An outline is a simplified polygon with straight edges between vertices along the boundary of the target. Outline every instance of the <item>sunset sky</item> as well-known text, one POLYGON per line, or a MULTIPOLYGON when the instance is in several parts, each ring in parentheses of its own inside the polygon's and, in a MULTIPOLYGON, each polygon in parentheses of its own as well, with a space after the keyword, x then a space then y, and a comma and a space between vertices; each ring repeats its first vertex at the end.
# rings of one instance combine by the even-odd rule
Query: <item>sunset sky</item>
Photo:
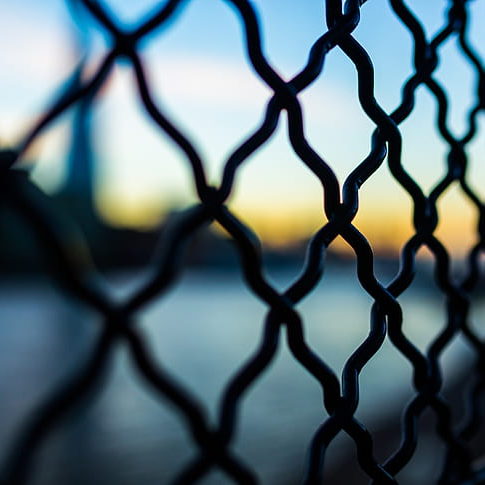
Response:
MULTIPOLYGON (((179 125, 202 153, 211 182, 218 184, 227 155, 258 126, 271 93, 255 75, 246 59, 239 19, 228 3, 221 0, 190 0, 175 21, 146 40, 141 53, 159 106, 179 125)), ((188 165, 176 148, 148 119, 138 102, 129 65, 118 62, 97 103, 92 123, 96 149, 97 201, 101 214, 113 224, 145 227, 155 224, 168 207, 183 208, 196 200, 188 165)), ((14 145, 37 119, 79 60, 74 41, 80 38, 63 0, 0 2, 0 93, 0 145, 14 145)), ((282 245, 310 234, 325 221, 322 212, 322 194, 320 184, 293 152, 287 139, 286 120, 282 115, 277 132, 270 141, 244 164, 239 173, 229 206, 269 244, 282 245)), ((367 155, 373 126, 359 107, 355 69, 344 55, 334 50, 328 56, 322 76, 299 96, 305 112, 306 134, 310 143, 332 167, 341 181, 367 155)), ((325 31, 323 0, 253 0, 261 21, 265 51, 274 68, 287 79, 304 67, 311 44, 325 31)), ((376 66, 376 98, 388 112, 399 104, 401 86, 412 71, 410 36, 390 10, 385 0, 369 0, 362 8, 362 20, 354 36, 366 47, 376 66)), ((361 189, 361 211, 355 223, 377 248, 399 248, 412 232, 410 199, 384 167, 361 189)), ((425 89, 418 90, 416 110, 401 127, 404 139, 403 163, 426 190, 433 186, 445 172, 446 146, 434 130, 436 105, 425 89)), ((27 154, 34 164, 33 177, 47 191, 54 192, 63 181, 71 117, 67 114, 48 130, 27 154)), ((471 68, 459 58, 455 41, 446 44, 436 78, 445 84, 452 98, 450 125, 457 133, 463 133, 466 109, 472 104, 475 80, 471 68)), ((460 251, 474 243, 474 210, 455 187, 438 204, 443 219, 437 232, 450 247, 460 251)), ((470 146, 470 181, 483 198, 485 174, 485 119, 479 118, 482 133, 470 146)), ((159 1, 112 0, 108 3, 125 25, 136 25, 159 1)), ((409 1, 431 34, 441 25, 446 1, 409 1)), ((93 68, 106 51, 107 39, 93 20, 84 36, 88 43, 89 66, 93 68)), ((485 57, 485 28, 478 23, 485 18, 485 2, 469 2, 473 12, 472 37, 477 50, 485 57)))

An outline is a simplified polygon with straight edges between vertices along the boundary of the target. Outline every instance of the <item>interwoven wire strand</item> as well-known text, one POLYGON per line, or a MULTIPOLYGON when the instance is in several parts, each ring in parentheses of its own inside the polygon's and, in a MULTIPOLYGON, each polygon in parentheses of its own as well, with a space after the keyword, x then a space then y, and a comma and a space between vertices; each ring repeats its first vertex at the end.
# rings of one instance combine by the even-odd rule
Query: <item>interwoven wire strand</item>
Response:
POLYGON ((95 0, 80 0, 80 5, 112 40, 112 46, 91 78, 67 88, 16 149, 1 152, 2 202, 17 211, 36 234, 53 278, 76 299, 101 314, 103 329, 86 363, 38 406, 11 447, 1 470, 2 484, 18 484, 28 482, 37 450, 64 416, 93 389, 106 370, 115 345, 122 342, 130 352, 132 362, 144 382, 179 411, 199 451, 197 457, 181 469, 174 483, 194 483, 217 467, 232 481, 243 484, 258 483, 257 474, 232 449, 242 398, 263 372, 269 371, 283 333, 294 358, 320 384, 326 413, 309 446, 309 456, 304 484, 324 483, 324 464, 327 447, 343 431, 356 443, 358 463, 374 484, 399 483, 395 477, 412 459, 418 440, 418 420, 427 409, 436 414, 436 429, 447 450, 439 483, 485 483, 485 474, 472 466, 472 452, 468 444, 480 426, 485 385, 485 343, 475 334, 469 319, 472 294, 480 282, 480 258, 485 248, 485 212, 483 202, 467 183, 468 147, 478 132, 478 117, 485 107, 485 70, 468 37, 469 7, 467 0, 449 0, 445 24, 430 40, 419 20, 403 0, 388 0, 393 12, 412 37, 414 70, 403 83, 400 103, 392 112, 386 113, 374 96, 374 66, 365 48, 351 35, 360 22, 365 22, 365 0, 325 0, 326 27, 311 47, 305 67, 289 81, 282 80, 264 55, 257 12, 249 0, 228 0, 243 27, 245 48, 256 77, 273 91, 262 122, 226 160, 220 186, 209 186, 202 158, 185 134, 157 106, 145 73, 145 67, 137 48, 141 40, 182 12, 188 1, 170 0, 136 29, 124 30, 116 17, 95 0), (86 265, 71 253, 71 242, 58 230, 55 201, 35 187, 24 172, 13 169, 29 147, 48 126, 72 106, 95 97, 119 58, 128 62, 135 75, 137 93, 148 115, 179 149, 191 170, 199 202, 180 215, 163 237, 155 274, 141 289, 120 303, 93 283, 86 265), (182 269, 184 248, 196 231, 217 220, 236 244, 245 281, 253 293, 267 306, 259 348, 236 371, 222 392, 217 423, 211 425, 201 404, 178 382, 156 363, 148 342, 137 325, 137 316, 150 301, 162 298, 182 269), (305 263, 300 275, 285 291, 279 291, 264 277, 260 244, 250 228, 244 225, 226 205, 241 166, 273 136, 284 111, 288 119, 288 138, 295 153, 321 182, 325 223, 309 241, 305 263), (330 165, 306 140, 299 94, 321 75, 328 52, 339 48, 353 64, 358 76, 358 95, 362 109, 375 126, 368 155, 341 184, 330 165), (341 378, 311 347, 304 334, 304 324, 295 306, 314 289, 324 274, 326 250, 339 235, 349 244, 356 256, 358 281, 373 300, 368 336, 346 360, 341 378), (405 409, 400 445, 381 463, 373 455, 373 436, 355 416, 359 403, 359 374, 370 359, 377 353, 387 338, 413 367, 414 396, 405 409), (352 224, 359 207, 359 190, 385 162, 394 179, 412 198, 414 233, 401 250, 399 270, 388 287, 375 276, 373 250, 364 235, 352 224), (446 173, 429 193, 425 193, 402 164, 402 138, 399 126, 415 109, 415 92, 423 86, 437 102, 437 129, 448 148, 446 173), (425 245, 434 257, 436 282, 447 302, 447 322, 425 352, 421 352, 402 330, 403 316, 399 298, 413 283, 417 252, 425 245), (438 223, 437 203, 445 191, 454 184, 470 202, 477 214, 476 243, 469 251, 467 273, 458 284, 450 275, 450 255, 434 233, 438 223), (448 93, 434 75, 444 43, 455 38, 463 59, 473 67, 476 87, 475 102, 468 115, 466 133, 458 138, 448 124, 448 93), (460 335, 472 346, 476 360, 472 385, 467 392, 468 416, 458 428, 452 419, 450 408, 441 394, 443 377, 439 356, 460 335))

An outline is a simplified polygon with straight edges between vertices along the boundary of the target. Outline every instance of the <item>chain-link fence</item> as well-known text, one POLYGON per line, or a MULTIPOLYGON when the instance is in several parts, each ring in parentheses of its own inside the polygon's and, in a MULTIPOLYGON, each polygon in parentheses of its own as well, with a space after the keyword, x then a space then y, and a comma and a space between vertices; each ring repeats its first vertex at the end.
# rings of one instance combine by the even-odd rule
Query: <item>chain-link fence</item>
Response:
POLYGON ((481 283, 481 260, 485 247, 485 208, 482 200, 467 181, 468 147, 478 134, 479 118, 485 107, 485 69, 469 38, 470 0, 451 0, 446 3, 446 22, 430 39, 418 18, 403 0, 388 0, 392 11, 412 37, 414 72, 402 83, 401 102, 392 112, 385 112, 374 95, 374 64, 363 46, 352 36, 355 29, 366 20, 366 0, 325 0, 326 28, 312 46, 303 69, 288 81, 281 79, 262 51, 261 27, 255 7, 247 0, 227 0, 241 24, 247 55, 258 79, 272 91, 262 123, 227 158, 220 186, 209 185, 203 160, 190 140, 155 103, 138 47, 142 40, 178 15, 182 16, 186 1, 170 0, 138 27, 127 31, 97 0, 80 0, 74 9, 79 9, 111 39, 112 47, 94 72, 85 73, 83 61, 58 99, 17 147, 1 151, 2 204, 20 216, 37 239, 42 259, 49 263, 49 273, 63 290, 102 316, 102 330, 88 360, 61 386, 34 407, 2 461, 2 484, 24 483, 31 478, 38 449, 69 412, 97 389, 116 344, 123 344, 142 379, 160 398, 160 406, 172 406, 180 413, 199 454, 179 471, 174 483, 194 483, 215 469, 222 471, 229 482, 258 483, 257 473, 233 449, 243 397, 265 372, 271 373, 271 366, 284 335, 293 358, 310 374, 323 393, 322 420, 311 439, 304 483, 325 483, 326 448, 343 432, 355 442, 357 462, 373 483, 399 483, 398 475, 412 459, 419 439, 418 424, 423 413, 431 411, 436 420, 436 432, 446 449, 439 483, 483 483, 485 478, 474 449, 482 420, 485 379, 484 343, 470 320, 470 309, 481 283), (199 202, 176 217, 163 233, 163 243, 157 250, 157 266, 153 277, 138 291, 119 302, 94 283, 88 254, 61 228, 55 200, 41 192, 17 166, 31 144, 71 106, 92 106, 114 65, 122 57, 135 74, 137 94, 150 118, 181 152, 192 173, 199 202), (186 247, 196 232, 215 221, 223 227, 237 247, 241 270, 248 288, 266 305, 267 313, 261 325, 263 332, 256 350, 240 367, 221 392, 220 411, 215 425, 208 419, 201 405, 177 380, 160 368, 149 349, 148 340, 137 325, 137 316, 152 300, 161 299, 182 270, 186 247), (302 274, 282 292, 276 289, 265 276, 258 239, 226 205, 241 166, 274 135, 284 111, 288 117, 288 138, 296 155, 321 183, 325 223, 309 241, 302 274), (375 126, 368 155, 341 184, 331 167, 306 139, 299 94, 321 76, 327 56, 332 50, 341 50, 354 66, 358 76, 358 96, 363 111, 375 126), (373 300, 368 335, 346 360, 341 379, 305 338, 304 323, 297 307, 324 277, 327 249, 338 236, 344 239, 355 253, 358 281, 373 300), (387 340, 413 366, 413 398, 404 408, 399 445, 382 460, 375 459, 373 436, 356 416, 359 405, 359 377, 362 370, 387 340), (401 249, 399 270, 387 287, 376 277, 373 248, 353 222, 359 210, 359 190, 377 171, 387 170, 412 200, 414 233, 401 249), (446 173, 427 194, 402 164, 402 138, 399 126, 414 112, 417 88, 425 89, 437 102, 436 128, 447 146, 446 173), (446 300, 447 319, 424 353, 405 334, 400 298, 414 282, 417 251, 426 246, 433 256, 436 283, 446 300), (457 186, 476 213, 476 244, 469 249, 466 275, 459 281, 451 277, 449 252, 434 233, 439 222, 437 204, 449 187, 457 186), (455 38, 463 59, 472 67, 475 77, 474 104, 467 117, 467 131, 457 137, 449 125, 449 95, 435 76, 443 45, 455 38), (457 420, 442 393, 443 375, 440 361, 444 352, 458 337, 465 340, 473 352, 473 370, 460 388, 468 407, 465 420, 457 420))

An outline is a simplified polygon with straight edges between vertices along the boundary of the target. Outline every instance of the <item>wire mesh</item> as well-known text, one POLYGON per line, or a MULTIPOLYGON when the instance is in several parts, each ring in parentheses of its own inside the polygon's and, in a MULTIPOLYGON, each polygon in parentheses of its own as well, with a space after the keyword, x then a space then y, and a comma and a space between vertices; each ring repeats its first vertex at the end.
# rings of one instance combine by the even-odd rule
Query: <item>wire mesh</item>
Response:
POLYGON ((320 385, 326 414, 311 440, 304 484, 325 483, 325 452, 338 434, 345 433, 355 442, 358 463, 373 483, 399 483, 396 477, 411 460, 417 447, 419 418, 428 410, 436 416, 436 431, 447 450, 439 483, 484 483, 485 471, 474 465, 474 454, 470 444, 482 421, 485 380, 485 345, 470 323, 470 309, 481 278, 480 260, 485 248, 485 211, 483 202, 467 181, 468 149, 478 132, 478 118, 485 108, 485 73, 482 61, 469 39, 469 1, 449 0, 445 25, 429 39, 419 19, 403 0, 388 0, 392 11, 412 37, 414 71, 403 83, 400 104, 387 113, 374 96, 374 66, 368 53, 352 34, 365 17, 366 0, 325 0, 326 28, 311 47, 305 67, 287 82, 278 75, 263 52, 258 12, 249 0, 227 0, 242 25, 246 52, 256 77, 272 91, 262 123, 227 158, 220 186, 209 185, 202 157, 184 134, 155 102, 138 46, 145 38, 183 12, 185 1, 169 0, 137 28, 123 29, 118 19, 96 0, 79 0, 78 5, 112 41, 112 46, 94 73, 82 76, 83 64, 72 81, 17 148, 1 151, 2 203, 20 215, 35 234, 43 256, 49 264, 49 273, 61 288, 102 316, 102 331, 88 360, 61 386, 40 402, 11 446, 2 466, 2 484, 26 483, 31 477, 38 448, 73 408, 95 389, 105 373, 115 344, 121 343, 128 349, 132 363, 146 384, 179 412, 198 450, 198 456, 181 469, 174 483, 193 483, 219 468, 230 482, 258 483, 257 473, 232 450, 243 396, 265 371, 269 371, 284 334, 293 357, 320 385), (113 66, 122 57, 135 74, 137 93, 149 117, 176 145, 190 167, 199 202, 179 216, 163 236, 155 274, 139 291, 118 302, 92 282, 88 255, 72 251, 72 241, 60 228, 55 201, 29 181, 28 173, 15 169, 31 144, 69 108, 84 103, 89 106, 104 85, 113 66), (266 306, 262 337, 254 354, 248 357, 223 389, 217 423, 211 424, 199 402, 155 362, 148 340, 137 326, 137 314, 153 300, 161 299, 183 269, 183 253, 189 241, 199 229, 216 221, 227 231, 237 248, 246 285, 266 306), (303 272, 283 292, 276 289, 264 275, 260 244, 251 230, 226 205, 242 165, 273 137, 284 111, 288 120, 288 138, 295 153, 321 183, 325 223, 309 241, 303 272), (299 94, 321 76, 328 53, 340 49, 356 68, 361 109, 375 126, 368 156, 340 183, 330 164, 313 148, 306 137, 299 94), (340 235, 355 252, 358 281, 373 300, 368 336, 346 360, 341 377, 312 348, 304 333, 304 323, 295 306, 314 290, 323 277, 328 246, 340 235), (372 435, 357 417, 360 373, 387 339, 412 364, 414 396, 404 409, 399 446, 383 462, 375 459, 372 435), (359 208, 359 189, 379 170, 386 170, 384 165, 412 200, 414 233, 401 250, 399 271, 387 287, 376 277, 372 246, 353 223, 359 208), (437 102, 436 129, 447 146, 446 173, 427 194, 402 164, 402 137, 399 126, 414 112, 418 87, 426 89, 437 102), (413 283, 418 250, 426 246, 434 258, 436 283, 446 299, 447 320, 424 353, 404 333, 400 298, 413 283), (469 249, 467 274, 458 283, 450 275, 451 256, 435 234, 439 220, 437 205, 445 190, 455 185, 476 210, 476 244, 469 249), (456 136, 449 125, 449 96, 435 75, 443 45, 455 37, 463 58, 474 70, 476 89, 464 136, 456 136), (463 337, 476 355, 471 387, 464 390, 468 407, 467 419, 457 426, 447 401, 442 396, 443 378, 440 357, 457 337, 463 337))

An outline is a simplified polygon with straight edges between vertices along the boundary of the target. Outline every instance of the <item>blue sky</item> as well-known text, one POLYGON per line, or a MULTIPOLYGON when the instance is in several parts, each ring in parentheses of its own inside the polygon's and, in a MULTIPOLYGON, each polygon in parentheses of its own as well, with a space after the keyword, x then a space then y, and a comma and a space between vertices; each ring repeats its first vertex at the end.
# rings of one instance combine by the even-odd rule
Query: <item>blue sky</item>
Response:
MULTIPOLYGON (((217 183, 225 160, 232 149, 259 124, 270 93, 254 74, 246 60, 239 22, 233 10, 223 0, 194 0, 189 2, 175 21, 148 39, 142 52, 153 90, 160 105, 189 135, 204 156, 210 179, 217 183)), ((127 219, 145 217, 148 224, 167 203, 183 206, 195 200, 189 170, 179 153, 145 116, 137 100, 130 70, 125 64, 118 64, 94 112, 97 154, 99 201, 107 216, 122 217, 116 211, 124 210, 127 219)), ((0 142, 13 144, 37 118, 77 62, 73 33, 76 29, 62 0, 0 2, 0 41, 4 47, 0 52, 1 77, 0 142)), ((305 231, 321 222, 321 190, 319 184, 292 152, 286 137, 286 122, 283 116, 278 131, 270 142, 249 160, 241 170, 231 204, 236 210, 262 230, 282 211, 294 220, 288 231, 305 231)), ((340 52, 332 51, 327 59, 323 75, 301 95, 308 139, 342 179, 367 155, 373 124, 363 115, 358 102, 355 68, 340 52)), ((272 64, 284 77, 289 78, 304 65, 310 46, 324 30, 323 0, 253 0, 260 15, 265 51, 272 64)), ((387 111, 399 104, 401 85, 412 70, 410 36, 395 18, 385 0, 370 0, 362 7, 362 20, 355 34, 370 53, 376 67, 376 97, 387 111)), ((416 112, 401 126, 404 137, 404 164, 425 187, 431 187, 445 170, 443 158, 446 148, 434 132, 435 103, 422 88, 418 93, 416 112)), ((33 148, 28 155, 35 161, 34 178, 47 190, 54 190, 62 181, 70 117, 64 115, 33 148)), ((469 95, 474 81, 471 70, 460 60, 452 41, 443 49, 443 60, 436 77, 445 82, 453 98, 450 125, 459 132, 463 129, 463 111, 471 101, 469 95)), ((385 200, 390 214, 383 211, 382 218, 391 216, 396 207, 402 211, 403 220, 411 216, 407 197, 383 168, 362 191, 363 209, 374 210, 385 200)), ((108 4, 125 25, 133 25, 159 2, 144 0, 111 0, 108 4)), ((446 1, 409 1, 431 33, 441 24, 446 1)), ((471 171, 475 180, 484 180, 485 140, 483 134, 471 148, 471 171)), ((91 41, 89 57, 93 66, 106 49, 105 38, 93 22, 87 36, 91 41)), ((485 30, 476 22, 471 25, 474 42, 484 58, 485 30)), ((470 2, 476 20, 485 19, 485 2, 470 2)), ((461 203, 452 193, 446 206, 448 212, 461 203)))

